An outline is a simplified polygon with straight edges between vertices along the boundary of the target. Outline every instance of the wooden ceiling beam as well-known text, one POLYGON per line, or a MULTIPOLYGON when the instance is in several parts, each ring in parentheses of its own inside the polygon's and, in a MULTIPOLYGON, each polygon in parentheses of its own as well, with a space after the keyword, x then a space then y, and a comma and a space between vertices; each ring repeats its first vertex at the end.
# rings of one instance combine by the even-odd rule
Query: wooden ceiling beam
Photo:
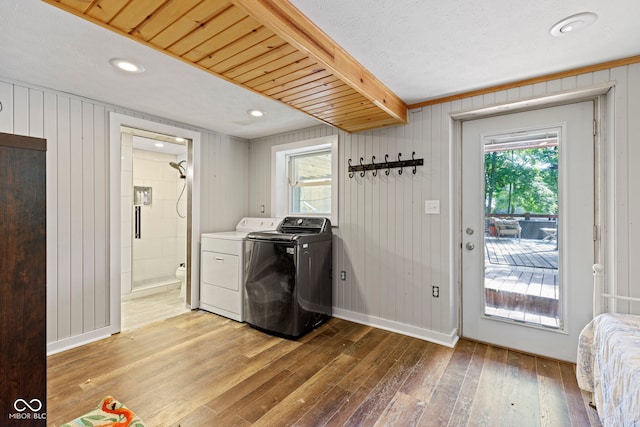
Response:
MULTIPOLYGON (((289 104, 294 107, 303 111, 306 111, 306 109, 324 102, 329 102, 335 99, 354 94, 358 94, 354 89, 346 85, 339 91, 335 91, 327 95, 322 97, 305 100, 303 101, 297 100, 289 104)), ((368 104, 370 102, 363 97, 362 99, 366 100, 368 104)))
POLYGON ((287 43, 282 46, 274 48, 268 52, 250 61, 235 67, 222 73, 229 78, 235 80, 241 84, 246 81, 250 80, 262 74, 272 71, 281 67, 280 62, 283 58, 290 56, 295 58, 288 63, 294 62, 305 57, 304 54, 298 51, 293 47, 287 43))
POLYGON ((233 4, 243 9, 252 17, 301 51, 305 52, 328 68, 338 77, 381 109, 401 123, 407 123, 407 106, 403 101, 338 45, 287 0, 232 0, 233 4))
POLYGON ((407 123, 408 106, 299 11, 286 0, 154 0, 42 0, 48 3, 203 70, 259 94, 289 105, 324 122, 350 132, 407 123))
POLYGON ((338 108, 341 108, 345 106, 356 104, 363 106, 367 100, 362 97, 359 93, 354 92, 349 95, 331 99, 332 100, 317 103, 317 104, 305 107, 305 111, 310 114, 318 113, 325 111, 332 111, 338 108))

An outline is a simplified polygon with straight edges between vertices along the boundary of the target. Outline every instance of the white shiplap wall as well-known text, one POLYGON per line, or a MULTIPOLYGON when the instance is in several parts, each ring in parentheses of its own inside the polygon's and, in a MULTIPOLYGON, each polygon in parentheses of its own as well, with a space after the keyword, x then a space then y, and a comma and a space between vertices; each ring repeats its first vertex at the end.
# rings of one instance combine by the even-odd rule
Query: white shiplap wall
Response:
MULTIPOLYGON (((441 342, 453 343, 457 325, 457 281, 452 221, 456 198, 454 145, 451 140, 450 112, 508 102, 583 87, 600 82, 615 81, 613 104, 608 106, 611 119, 606 132, 606 233, 608 240, 604 259, 608 284, 616 282, 618 293, 640 297, 640 286, 636 280, 640 264, 633 262, 639 254, 632 242, 639 240, 640 196, 635 189, 640 183, 640 142, 640 65, 636 64, 431 106, 411 111, 409 125, 349 135, 325 125, 247 142, 202 130, 201 173, 201 231, 206 232, 230 230, 243 215, 261 216, 260 205, 265 205, 267 216, 270 210, 270 146, 339 133, 340 142, 340 223, 334 234, 334 305, 337 315, 441 342), (347 158, 382 161, 384 154, 410 156, 412 150, 426 161, 415 176, 407 170, 401 177, 394 171, 390 176, 347 178, 347 158), (441 201, 441 215, 423 215, 424 199, 441 201), (431 285, 440 285, 440 299, 431 298, 431 285), (347 281, 338 280, 338 271, 347 271, 347 281)), ((108 235, 109 155, 108 114, 112 111, 167 123, 159 119, 55 91, 0 79, 0 132, 47 138, 47 273, 48 287, 47 338, 49 346, 108 326, 108 235)))
POLYGON ((259 216, 259 205, 266 205, 267 216, 270 210, 270 154, 271 146, 333 134, 339 134, 340 171, 339 178, 339 227, 334 229, 334 314, 340 316, 448 344, 454 343, 458 322, 457 230, 454 229, 457 205, 457 155, 451 113, 538 97, 612 81, 616 82, 609 111, 612 120, 605 129, 606 231, 605 265, 609 282, 616 280, 619 293, 640 295, 640 285, 636 278, 640 272, 640 264, 632 262, 640 253, 631 243, 640 239, 640 229, 636 224, 640 218, 640 193, 634 190, 640 183, 640 169, 632 166, 640 162, 640 120, 634 119, 640 116, 640 64, 627 66, 550 81, 434 105, 410 111, 408 125, 354 134, 348 134, 325 125, 250 141, 250 169, 249 214, 259 216), (381 170, 376 178, 369 171, 363 179, 358 174, 350 180, 347 175, 348 159, 357 165, 361 156, 368 164, 373 154, 380 163, 388 153, 392 160, 401 151, 403 158, 410 158, 412 151, 426 162, 414 176, 408 169, 401 176, 394 170, 387 178, 381 170), (424 215, 424 200, 440 200, 441 215, 424 215), (440 286, 440 298, 433 298, 430 293, 434 285, 440 286), (347 281, 338 280, 341 269, 347 272, 347 281))
MULTIPOLYGON (((607 131, 615 136, 607 151, 608 160, 606 165, 611 169, 607 174, 607 199, 612 208, 607 211, 607 226, 611 236, 611 243, 607 248, 607 259, 605 259, 605 286, 616 294, 624 296, 640 297, 640 262, 640 248, 634 244, 640 240, 640 170, 640 91, 640 64, 612 69, 609 78, 617 82, 615 90, 615 103, 612 107, 613 127, 607 131)), ((640 304, 619 303, 618 311, 640 314, 640 304)))
POLYGON ((201 181, 202 185, 201 198, 201 233, 217 232, 234 230, 239 220, 248 214, 248 190, 249 146, 248 141, 210 132, 205 132, 202 139, 203 155, 201 166, 201 181))
POLYGON ((315 138, 332 134, 339 134, 339 224, 334 230, 334 315, 450 344, 455 341, 455 327, 450 320, 453 308, 448 284, 451 280, 448 251, 450 240, 448 222, 451 193, 449 189, 448 115, 442 113, 442 106, 411 113, 410 125, 353 134, 338 131, 326 125, 250 141, 250 215, 259 215, 259 206, 265 204, 267 216, 270 211, 270 153, 273 145, 315 138), (364 156, 363 163, 370 163, 373 155, 376 162, 382 162, 386 153, 392 161, 402 152, 402 159, 410 158, 414 150, 416 158, 424 158, 425 164, 414 174, 409 167, 401 175, 393 169, 387 177, 382 169, 375 178, 369 171, 364 178, 357 173, 350 180, 347 171, 349 157, 355 165, 364 156), (441 200, 441 214, 428 216, 424 214, 424 200, 441 200), (440 287, 440 298, 432 298, 431 291, 433 284, 440 287), (339 280, 339 271, 346 271, 347 281, 339 280))
POLYGON ((47 138, 47 339, 49 351, 95 338, 95 332, 110 326, 109 311, 109 113, 113 112, 201 132, 202 137, 200 165, 202 170, 200 226, 202 231, 219 231, 232 228, 247 211, 248 142, 238 139, 164 120, 60 92, 0 78, 0 132, 47 138))

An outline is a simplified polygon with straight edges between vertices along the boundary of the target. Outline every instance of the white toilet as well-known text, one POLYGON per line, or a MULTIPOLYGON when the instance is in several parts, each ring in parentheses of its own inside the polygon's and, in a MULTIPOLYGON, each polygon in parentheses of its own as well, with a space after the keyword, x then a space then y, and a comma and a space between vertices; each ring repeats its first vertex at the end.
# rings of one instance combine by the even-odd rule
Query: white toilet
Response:
POLYGON ((181 264, 176 271, 175 275, 177 279, 181 280, 181 285, 180 296, 183 300, 185 298, 186 292, 186 268, 184 264, 181 264))

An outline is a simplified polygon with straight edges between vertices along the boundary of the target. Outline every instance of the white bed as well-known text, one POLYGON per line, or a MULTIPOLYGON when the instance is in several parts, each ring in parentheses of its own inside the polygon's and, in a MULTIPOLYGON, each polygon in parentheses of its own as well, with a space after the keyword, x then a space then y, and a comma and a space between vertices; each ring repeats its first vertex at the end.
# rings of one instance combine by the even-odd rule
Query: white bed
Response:
MULTIPOLYGON (((579 388, 593 393, 594 402, 603 425, 609 427, 640 426, 640 316, 626 314, 604 313, 596 316, 582 331, 579 338, 576 372, 579 388)), ((599 313, 599 302, 601 297, 640 301, 634 298, 603 295, 600 291, 600 275, 603 267, 594 266, 595 273, 594 302, 594 313, 599 313)))

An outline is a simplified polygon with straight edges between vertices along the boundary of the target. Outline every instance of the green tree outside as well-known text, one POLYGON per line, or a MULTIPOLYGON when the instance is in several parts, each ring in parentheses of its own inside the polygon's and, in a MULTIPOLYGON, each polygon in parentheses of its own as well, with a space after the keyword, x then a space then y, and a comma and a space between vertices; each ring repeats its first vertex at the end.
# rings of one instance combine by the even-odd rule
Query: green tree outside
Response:
POLYGON ((485 213, 494 213, 523 214, 527 213, 538 214, 557 214, 558 206, 558 150, 556 146, 544 148, 530 148, 489 152, 485 154, 485 213))

